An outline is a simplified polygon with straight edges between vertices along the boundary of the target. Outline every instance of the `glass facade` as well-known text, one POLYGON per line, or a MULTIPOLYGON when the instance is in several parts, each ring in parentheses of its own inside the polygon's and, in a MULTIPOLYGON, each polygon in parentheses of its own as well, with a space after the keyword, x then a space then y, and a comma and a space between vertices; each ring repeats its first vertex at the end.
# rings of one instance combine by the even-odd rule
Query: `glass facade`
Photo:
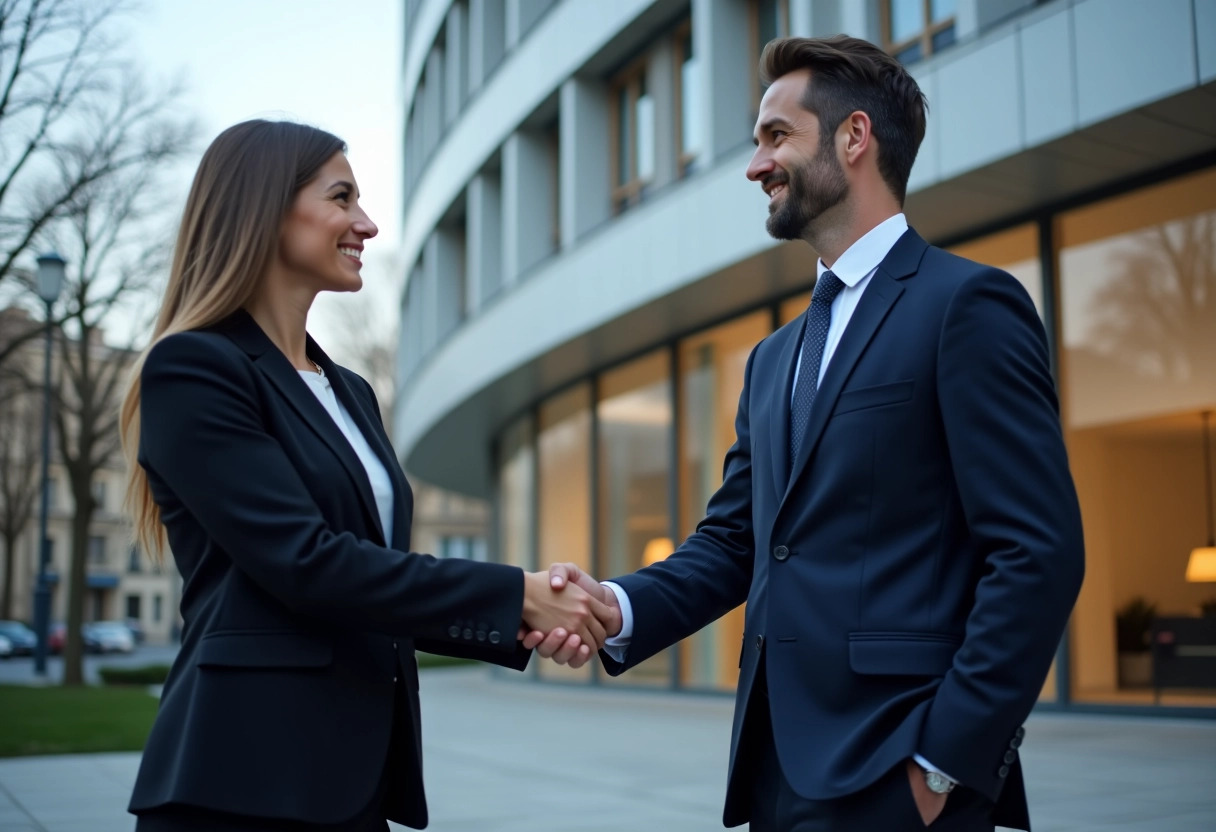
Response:
MULTIPOLYGON (((771 314, 765 309, 683 340, 679 346, 680 421, 679 430, 679 537, 690 535, 704 515, 706 504, 722 482, 723 459, 735 440, 735 419, 748 357, 754 345, 770 333, 771 314)), ((738 680, 738 648, 744 629, 744 610, 742 606, 680 643, 680 684, 687 687, 733 690, 738 680)))
MULTIPOLYGON (((553 398, 539 408, 537 447, 538 511, 537 569, 542 570, 557 562, 571 562, 593 575, 590 554, 590 504, 591 394, 589 385, 583 384, 553 398)), ((576 670, 549 662, 538 662, 536 671, 544 678, 571 680, 587 680, 593 674, 590 664, 576 670)))
MULTIPOLYGON (((1216 638, 1203 642, 1204 627, 1216 627, 1216 583, 1187 582, 1188 554, 1206 541, 1205 479, 1201 413, 1216 410, 1216 167, 1092 202, 954 245, 954 253, 1007 270, 1022 282, 1048 326, 1058 368, 1062 421, 1083 517, 1087 551, 1086 579, 1060 655, 1043 689, 1041 701, 1084 704, 1216 708, 1216 688, 1172 682, 1155 691, 1152 675, 1179 656, 1216 654, 1216 638), (1197 632, 1200 643, 1173 647, 1167 639, 1197 632)), ((694 529, 721 477, 722 460, 735 437, 734 420, 748 354, 772 329, 805 313, 811 293, 804 291, 661 346, 640 358, 603 370, 583 384, 538 403, 536 442, 528 444, 530 421, 515 423, 501 436, 499 460, 499 559, 526 566, 532 504, 536 506, 538 568, 558 559, 576 561, 603 578, 634 570, 664 556, 694 529), (537 470, 535 496, 529 475, 537 470)), ((742 607, 613 683, 728 691, 736 684, 742 607)), ((595 672, 542 670, 547 678, 596 679, 595 672)))
MULTIPOLYGON (((1077 700, 1110 703, 1151 703, 1157 698, 1151 680, 1181 650, 1207 650, 1216 657, 1216 640, 1149 651, 1154 624, 1167 633, 1216 624, 1216 584, 1186 581, 1190 551, 1206 542, 1208 512, 1203 447, 1202 412, 1216 409, 1216 170, 1210 169, 1064 213, 1058 218, 1061 369, 1064 418, 1070 458, 1082 506, 1087 549, 1087 576, 1073 619, 1072 693, 1077 700)), ((1186 679, 1159 692, 1161 703, 1216 705, 1216 689, 1184 684, 1186 679)))
MULTIPOLYGON (((632 572, 666 557, 672 550, 672 527, 669 501, 671 468, 672 412, 670 352, 661 349, 602 375, 597 406, 598 432, 598 574, 606 577, 632 572)), ((660 685, 669 684, 671 654, 666 650, 635 668, 627 682, 660 685)))

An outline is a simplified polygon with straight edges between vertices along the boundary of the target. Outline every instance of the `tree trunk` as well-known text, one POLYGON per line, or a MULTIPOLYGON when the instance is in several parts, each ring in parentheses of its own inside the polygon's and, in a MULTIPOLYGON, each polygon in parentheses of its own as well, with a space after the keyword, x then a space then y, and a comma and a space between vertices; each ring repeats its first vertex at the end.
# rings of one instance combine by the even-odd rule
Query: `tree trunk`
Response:
POLYGON ((94 505, 89 479, 72 475, 71 479, 75 502, 72 524, 72 539, 68 588, 68 606, 66 620, 66 630, 63 654, 64 668, 63 685, 74 686, 83 684, 83 639, 81 631, 84 620, 84 602, 87 594, 86 579, 86 567, 88 552, 89 529, 94 505))
POLYGON ((14 577, 14 562, 16 555, 16 539, 12 536, 5 534, 4 539, 4 586, 3 595, 0 599, 0 619, 8 620, 12 618, 13 581, 14 577))

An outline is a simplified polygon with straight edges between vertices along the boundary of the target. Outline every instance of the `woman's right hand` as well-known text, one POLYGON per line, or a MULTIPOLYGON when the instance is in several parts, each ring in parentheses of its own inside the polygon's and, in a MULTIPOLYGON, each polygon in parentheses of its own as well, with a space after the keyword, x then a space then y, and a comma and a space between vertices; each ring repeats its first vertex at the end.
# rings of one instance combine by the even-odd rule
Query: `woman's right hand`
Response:
POLYGON ((565 648, 575 651, 568 663, 573 667, 579 667, 602 647, 607 637, 604 622, 611 618, 612 612, 606 604, 575 584, 570 584, 561 589, 553 589, 548 572, 525 573, 525 590, 523 620, 526 629, 565 639, 565 648))

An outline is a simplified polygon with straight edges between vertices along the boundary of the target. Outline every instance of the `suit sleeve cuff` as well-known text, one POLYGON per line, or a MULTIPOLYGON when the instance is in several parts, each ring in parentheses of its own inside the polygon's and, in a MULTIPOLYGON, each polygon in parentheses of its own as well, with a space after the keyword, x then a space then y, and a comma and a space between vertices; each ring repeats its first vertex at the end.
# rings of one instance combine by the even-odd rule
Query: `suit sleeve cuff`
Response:
POLYGON ((914 754, 913 758, 916 763, 923 768, 941 775, 956 785, 959 781, 931 763, 919 754, 914 754))
POLYGON ((603 649, 610 657, 619 663, 624 663, 627 650, 631 642, 633 629, 633 620, 632 605, 626 592, 618 585, 609 581, 605 581, 601 584, 611 590, 616 597, 619 604, 622 617, 622 624, 621 631, 615 636, 607 638, 603 649))

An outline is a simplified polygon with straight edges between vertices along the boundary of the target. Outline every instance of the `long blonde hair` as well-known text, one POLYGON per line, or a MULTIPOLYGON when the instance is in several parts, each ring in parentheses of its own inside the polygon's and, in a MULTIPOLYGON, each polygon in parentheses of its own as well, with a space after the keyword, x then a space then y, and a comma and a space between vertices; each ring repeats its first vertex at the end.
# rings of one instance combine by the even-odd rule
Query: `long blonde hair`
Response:
POLYGON ((149 350, 160 340, 172 334, 207 327, 225 319, 248 303, 262 275, 269 269, 277 247, 281 225, 301 188, 315 178, 323 164, 346 147, 342 140, 322 130, 292 122, 252 120, 232 126, 215 138, 202 157, 188 196, 176 242, 170 276, 150 344, 137 359, 121 409, 120 426, 127 471, 126 507, 132 517, 136 541, 160 563, 166 540, 159 509, 150 492, 147 476, 138 461, 140 438, 140 373, 149 350))

